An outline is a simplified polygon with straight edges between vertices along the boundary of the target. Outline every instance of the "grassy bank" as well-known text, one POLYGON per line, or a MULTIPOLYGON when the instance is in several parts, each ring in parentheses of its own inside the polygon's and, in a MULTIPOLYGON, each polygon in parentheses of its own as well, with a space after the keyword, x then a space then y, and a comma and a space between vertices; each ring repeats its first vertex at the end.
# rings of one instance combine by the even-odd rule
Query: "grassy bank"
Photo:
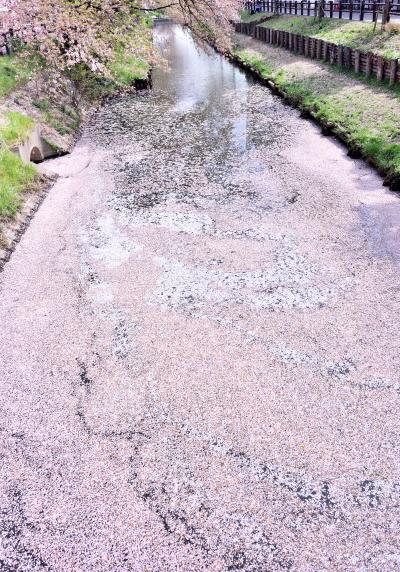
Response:
POLYGON ((20 86, 28 82, 32 78, 35 73, 37 66, 36 62, 31 58, 23 57, 20 55, 15 55, 11 56, 0 56, 0 99, 8 95, 20 86))
POLYGON ((18 112, 10 112, 3 113, 0 125, 0 218, 9 217, 15 215, 21 205, 23 192, 33 187, 38 179, 38 175, 34 166, 24 164, 18 155, 11 151, 11 147, 26 138, 35 125, 34 121, 29 117, 18 112))
POLYGON ((115 47, 114 57, 108 62, 108 73, 102 76, 92 72, 83 66, 77 66, 68 73, 59 75, 55 83, 45 64, 23 54, 0 57, 0 222, 15 215, 23 202, 25 192, 36 186, 39 178, 34 165, 25 165, 12 150, 19 143, 25 140, 36 125, 40 125, 42 132, 52 147, 64 151, 69 149, 79 128, 83 111, 98 104, 101 100, 133 86, 136 80, 144 80, 149 72, 149 64, 146 60, 131 56, 124 41, 120 41, 115 47))
POLYGON ((0 149, 0 219, 6 217, 11 217, 15 215, 21 205, 23 193, 34 186, 38 180, 38 175, 35 167, 31 164, 25 165, 18 156, 3 145, 0 149))
MULTIPOLYGON (((375 31, 373 22, 364 22, 334 19, 324 18, 320 21, 314 17, 286 15, 276 15, 261 25, 278 30, 287 31, 321 39, 330 42, 366 52, 369 51, 390 59, 400 57, 400 23, 392 23, 387 26, 385 31, 381 31, 379 23, 375 31)), ((252 15, 245 11, 240 14, 243 22, 255 22, 269 14, 259 13, 252 15)))
POLYGON ((237 46, 234 51, 235 58, 252 68, 260 77, 271 82, 289 101, 319 121, 325 128, 347 143, 353 154, 359 154, 372 163, 386 178, 387 183, 400 191, 400 93, 372 83, 368 85, 355 79, 352 75, 343 73, 319 62, 306 60, 295 54, 263 44, 245 36, 236 35, 237 46))
POLYGON ((400 24, 389 24, 385 31, 381 31, 379 24, 374 32, 374 24, 371 22, 359 22, 325 18, 320 21, 312 17, 298 17, 282 15, 275 17, 263 25, 272 28, 292 32, 308 36, 322 39, 326 41, 345 46, 365 52, 369 51, 388 58, 398 58, 400 55, 400 24))
POLYGON ((240 12, 240 17, 241 21, 246 22, 244 23, 256 22, 263 18, 267 16, 271 16, 271 14, 262 12, 258 12, 254 14, 250 14, 250 12, 244 10, 240 12))

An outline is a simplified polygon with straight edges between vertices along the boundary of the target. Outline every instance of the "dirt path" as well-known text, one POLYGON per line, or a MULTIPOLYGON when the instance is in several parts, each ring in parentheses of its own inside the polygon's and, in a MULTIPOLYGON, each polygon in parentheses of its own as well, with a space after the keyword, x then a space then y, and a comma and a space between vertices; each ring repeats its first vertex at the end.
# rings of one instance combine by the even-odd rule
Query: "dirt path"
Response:
POLYGON ((223 60, 197 53, 182 33, 165 30, 175 72, 156 75, 154 95, 118 100, 100 112, 72 154, 49 165, 60 176, 0 277, 0 569, 18 571, 252 571, 299 570, 400 571, 399 526, 399 276, 398 227, 400 200, 381 187, 381 180, 364 163, 347 158, 344 150, 259 85, 248 83, 242 73, 223 60))

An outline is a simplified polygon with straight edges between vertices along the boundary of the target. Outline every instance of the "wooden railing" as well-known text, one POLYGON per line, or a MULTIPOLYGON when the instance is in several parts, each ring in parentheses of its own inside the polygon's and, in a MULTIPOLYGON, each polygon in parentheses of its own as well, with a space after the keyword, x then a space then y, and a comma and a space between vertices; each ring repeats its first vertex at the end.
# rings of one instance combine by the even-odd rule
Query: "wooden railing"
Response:
MULTIPOLYGON (((312 1, 308 0, 303 1, 289 0, 252 0, 245 2, 245 8, 253 13, 258 12, 262 12, 282 14, 289 14, 303 16, 318 16, 322 8, 325 17, 342 19, 357 20, 369 20, 376 21, 379 14, 382 14, 385 6, 385 2, 372 2, 367 0, 351 1, 344 2, 340 0, 316 0, 312 1)), ((397 0, 391 3, 389 17, 400 15, 400 2, 397 0)))

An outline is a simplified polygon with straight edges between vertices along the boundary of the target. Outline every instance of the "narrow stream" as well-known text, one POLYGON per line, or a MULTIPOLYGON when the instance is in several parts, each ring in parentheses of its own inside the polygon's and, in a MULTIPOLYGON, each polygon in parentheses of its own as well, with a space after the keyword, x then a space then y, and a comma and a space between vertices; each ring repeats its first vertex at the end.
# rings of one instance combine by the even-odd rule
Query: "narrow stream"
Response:
POLYGON ((168 65, 168 69, 155 69, 153 77, 153 92, 133 98, 121 98, 101 111, 96 121, 85 135, 113 148, 118 159, 120 147, 122 152, 116 174, 118 190, 116 194, 122 207, 136 206, 135 201, 144 201, 137 196, 137 189, 154 204, 171 200, 188 203, 203 200, 218 202, 250 197, 256 208, 268 209, 282 206, 295 200, 299 185, 293 180, 290 189, 276 188, 271 183, 276 182, 267 158, 263 152, 267 149, 276 156, 278 149, 288 146, 291 135, 298 126, 295 120, 297 114, 221 56, 211 51, 207 53, 196 47, 189 34, 179 26, 168 23, 156 26, 156 41, 168 65), (139 164, 130 162, 127 151, 131 144, 133 150, 138 143, 145 156, 139 164), (263 186, 262 179, 268 179, 269 192, 260 194, 256 189, 263 186))
MULTIPOLYGON (((152 92, 134 97, 123 97, 102 109, 85 134, 82 142, 113 150, 113 178, 118 190, 114 194, 114 206, 127 211, 133 209, 133 217, 153 219, 155 215, 137 208, 169 202, 199 205, 199 200, 217 203, 232 201, 246 201, 246 208, 261 212, 279 210, 293 204, 307 188, 310 176, 319 174, 324 177, 346 153, 342 146, 331 139, 329 146, 315 127, 299 118, 299 114, 238 68, 211 50, 207 53, 197 47, 186 30, 175 24, 159 22, 156 26, 155 41, 166 64, 154 70, 152 92), (138 144, 143 155, 140 161, 129 159, 129 149, 134 154, 138 144), (293 170, 292 161, 303 163, 300 173, 293 170), (318 158, 318 164, 307 169, 309 162, 318 158)), ((339 177, 348 179, 339 183, 355 191, 355 185, 363 194, 357 198, 360 219, 369 231, 371 249, 378 254, 388 254, 400 260, 400 204, 395 195, 383 190, 380 178, 361 161, 348 162, 351 177, 338 168, 339 177)))

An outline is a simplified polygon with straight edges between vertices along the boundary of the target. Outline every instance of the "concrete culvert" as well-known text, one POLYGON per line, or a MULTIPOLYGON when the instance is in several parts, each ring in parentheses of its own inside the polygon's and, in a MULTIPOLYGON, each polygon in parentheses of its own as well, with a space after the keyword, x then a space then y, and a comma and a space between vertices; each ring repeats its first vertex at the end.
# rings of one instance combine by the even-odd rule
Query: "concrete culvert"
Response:
POLYGON ((42 154, 38 147, 34 146, 31 150, 30 155, 30 161, 35 163, 39 163, 43 161, 45 159, 44 158, 42 154))

